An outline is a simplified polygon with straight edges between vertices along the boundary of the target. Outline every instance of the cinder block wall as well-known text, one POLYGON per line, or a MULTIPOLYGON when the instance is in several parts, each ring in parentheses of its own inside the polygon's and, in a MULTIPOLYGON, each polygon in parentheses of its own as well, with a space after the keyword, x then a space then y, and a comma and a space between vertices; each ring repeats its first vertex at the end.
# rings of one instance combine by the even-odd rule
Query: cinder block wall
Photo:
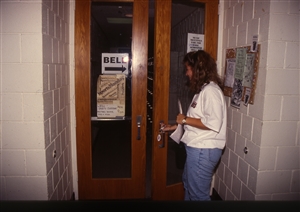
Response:
POLYGON ((73 192, 71 163, 70 124, 70 100, 69 91, 70 87, 69 44, 69 0, 55 1, 18 1, 2 0, 0 4, 0 15, 1 67, 0 71, 1 77, 1 132, 1 164, 0 171, 1 186, 0 200, 55 200, 70 199, 73 192))
POLYGON ((253 35, 258 34, 261 51, 256 92, 253 105, 246 106, 242 104, 240 109, 236 109, 230 106, 228 96, 228 133, 227 146, 215 176, 214 187, 223 200, 300 200, 299 169, 299 133, 300 129, 299 118, 299 6, 299 0, 281 1, 227 1, 221 1, 221 14, 223 22, 222 36, 222 59, 222 70, 224 70, 226 48, 233 48, 251 45, 253 35), (244 146, 248 148, 248 155, 243 152, 244 146))

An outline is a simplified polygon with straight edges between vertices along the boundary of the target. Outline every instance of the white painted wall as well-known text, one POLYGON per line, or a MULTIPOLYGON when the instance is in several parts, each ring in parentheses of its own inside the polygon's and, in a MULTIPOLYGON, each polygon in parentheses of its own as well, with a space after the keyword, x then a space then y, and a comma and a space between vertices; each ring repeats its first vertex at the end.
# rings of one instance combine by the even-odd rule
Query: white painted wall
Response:
POLYGON ((0 61, 1 87, 1 119, 0 126, 1 138, 0 142, 1 164, 0 171, 1 186, 0 200, 69 200, 73 192, 72 177, 71 153, 70 80, 70 33, 70 6, 69 1, 44 0, 28 1, 15 1, 1 0, 0 5, 0 24, 1 57, 0 61), (53 150, 56 150, 56 158, 53 157, 53 150))
POLYGON ((228 108, 228 137, 226 149, 214 180, 214 186, 223 200, 300 200, 299 149, 300 140, 299 133, 300 129, 299 96, 299 0, 280 1, 266 0, 262 1, 256 0, 239 1, 231 0, 220 0, 220 35, 222 36, 219 40, 219 67, 225 68, 225 52, 227 48, 233 48, 251 45, 253 35, 258 34, 261 51, 258 78, 254 104, 246 106, 242 105, 240 109, 236 109, 230 106, 230 98, 227 96, 228 108), (248 155, 243 152, 244 146, 249 149, 248 155))

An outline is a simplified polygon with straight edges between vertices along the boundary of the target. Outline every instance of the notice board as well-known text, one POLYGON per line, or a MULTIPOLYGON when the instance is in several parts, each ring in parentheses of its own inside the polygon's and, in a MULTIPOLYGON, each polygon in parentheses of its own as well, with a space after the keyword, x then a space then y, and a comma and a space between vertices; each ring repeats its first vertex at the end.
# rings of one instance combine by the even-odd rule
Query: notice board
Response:
POLYGON ((258 74, 258 70, 260 50, 260 44, 258 44, 253 52, 253 47, 249 46, 227 49, 226 51, 226 55, 224 81, 224 95, 231 97, 231 106, 239 108, 242 103, 245 105, 254 104, 254 99, 257 80, 258 74))

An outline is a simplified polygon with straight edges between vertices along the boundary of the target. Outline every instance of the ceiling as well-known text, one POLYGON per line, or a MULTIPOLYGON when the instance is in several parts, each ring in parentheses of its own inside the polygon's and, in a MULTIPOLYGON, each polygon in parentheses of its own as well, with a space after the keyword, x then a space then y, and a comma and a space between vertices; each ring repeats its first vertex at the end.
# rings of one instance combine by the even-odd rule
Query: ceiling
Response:
MULTIPOLYGON (((91 14, 103 32, 106 36, 110 43, 124 47, 130 47, 131 45, 132 27, 131 22, 132 18, 126 16, 133 13, 132 3, 115 3, 117 2, 110 3, 106 3, 94 1, 92 3, 91 14), (114 23, 109 23, 111 21, 114 23)), ((187 0, 178 0, 172 4, 172 26, 177 24, 186 17, 192 12, 199 7, 199 2, 196 7, 190 3, 187 4, 187 0)), ((153 30, 154 10, 154 0, 150 0, 149 7, 149 30, 150 34, 153 30)))

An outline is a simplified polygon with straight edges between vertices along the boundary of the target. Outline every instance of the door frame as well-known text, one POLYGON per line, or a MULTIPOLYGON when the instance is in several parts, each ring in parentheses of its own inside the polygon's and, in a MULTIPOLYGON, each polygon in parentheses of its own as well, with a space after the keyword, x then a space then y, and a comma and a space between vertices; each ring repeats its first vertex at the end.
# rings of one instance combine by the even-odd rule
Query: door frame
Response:
MULTIPOLYGON (((80 200, 97 199, 128 199, 145 198, 146 194, 145 180, 146 180, 146 119, 147 111, 146 104, 140 106, 138 103, 142 102, 146 103, 147 91, 148 28, 148 0, 114 0, 110 2, 133 2, 133 7, 132 52, 132 88, 136 87, 140 89, 132 89, 132 140, 131 144, 132 148, 132 167, 131 178, 109 179, 92 179, 91 138, 91 111, 90 106, 91 102, 90 79, 90 48, 91 0, 76 0, 75 7, 75 102, 76 126, 77 169, 78 167, 78 196, 80 200), (141 139, 137 139, 138 128, 135 120, 138 115, 142 116, 140 131, 141 139)), ((99 2, 108 2, 107 0, 96 0, 99 2)))
MULTIPOLYGON (((184 193, 183 184, 179 183, 167 186, 167 158, 168 142, 165 142, 164 148, 160 148, 157 140, 158 130, 160 126, 160 121, 163 120, 167 123, 168 118, 169 98, 166 98, 169 94, 170 59, 170 55, 171 15, 172 0, 155 0, 155 7, 154 36, 154 69, 155 71, 153 97, 153 129, 152 136, 153 134, 152 149, 153 152, 152 157, 152 196, 153 200, 183 200, 184 193)), ((217 61, 218 27, 218 10, 219 0, 191 0, 191 2, 205 3, 205 28, 204 32, 205 34, 204 49, 217 61)), ((168 141, 168 133, 165 133, 163 140, 168 141)))

